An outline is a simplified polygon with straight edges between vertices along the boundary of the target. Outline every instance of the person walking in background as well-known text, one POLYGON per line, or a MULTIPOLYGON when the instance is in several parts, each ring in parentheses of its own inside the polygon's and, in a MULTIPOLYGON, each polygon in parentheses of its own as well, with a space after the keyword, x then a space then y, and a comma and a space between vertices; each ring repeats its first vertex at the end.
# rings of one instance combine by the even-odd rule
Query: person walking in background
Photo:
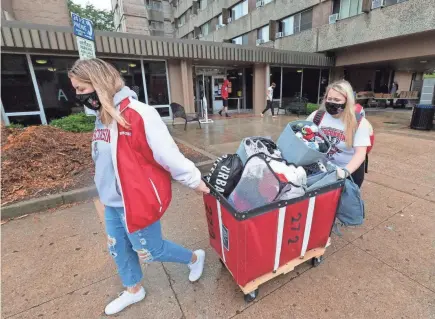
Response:
POLYGON ((221 95, 223 103, 223 109, 218 112, 221 117, 222 115, 222 111, 224 111, 227 118, 231 116, 228 113, 228 105, 229 89, 230 83, 227 76, 224 81, 221 88, 221 95))
POLYGON ((396 94, 398 91, 398 85, 396 81, 394 81, 391 88, 390 93, 391 94, 393 99, 392 98, 389 102, 391 107, 392 106, 393 108, 394 104, 394 99, 396 95, 396 94))
POLYGON ((263 111, 261 115, 261 117, 264 117, 265 112, 270 109, 272 114, 273 119, 274 118, 276 117, 274 113, 273 102, 273 92, 276 86, 277 85, 273 82, 270 87, 267 88, 267 102, 266 107, 263 111))
POLYGON ((172 195, 171 186, 171 178, 199 192, 209 193, 210 191, 202 180, 200 171, 179 150, 156 109, 137 100, 137 94, 126 86, 120 74, 113 66, 102 60, 94 59, 76 61, 68 75, 75 90, 78 103, 95 111, 97 115, 92 142, 92 155, 95 165, 94 181, 101 201, 105 207, 105 224, 108 241, 108 251, 116 263, 118 274, 125 289, 120 295, 106 306, 105 311, 107 315, 116 314, 128 306, 145 299, 145 290, 141 284, 142 276, 141 262, 174 262, 187 265, 190 270, 189 279, 192 282, 199 280, 204 270, 205 252, 201 250, 192 251, 162 238, 160 220, 170 203, 172 195))
POLYGON ((372 81, 370 80, 369 80, 366 85, 364 91, 370 92, 373 91, 372 85, 372 81))

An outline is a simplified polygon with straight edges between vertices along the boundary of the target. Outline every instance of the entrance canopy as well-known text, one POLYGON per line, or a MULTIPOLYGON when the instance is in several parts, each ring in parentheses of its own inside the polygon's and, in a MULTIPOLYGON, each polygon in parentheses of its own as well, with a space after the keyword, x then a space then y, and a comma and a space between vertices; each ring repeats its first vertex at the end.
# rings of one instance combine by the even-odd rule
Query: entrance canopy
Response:
MULTIPOLYGON (((210 42, 194 40, 186 40, 158 37, 145 36, 125 33, 96 31, 95 39, 97 56, 111 55, 153 57, 164 59, 202 60, 213 61, 226 61, 288 65, 294 65, 318 67, 327 67, 334 66, 334 59, 323 54, 287 51, 253 46, 243 46, 226 43, 210 42)), ((77 45, 71 27, 64 27, 23 23, 19 21, 2 21, 1 32, 1 46, 3 51, 12 50, 17 51, 38 52, 55 51, 61 53, 77 51, 77 45)))

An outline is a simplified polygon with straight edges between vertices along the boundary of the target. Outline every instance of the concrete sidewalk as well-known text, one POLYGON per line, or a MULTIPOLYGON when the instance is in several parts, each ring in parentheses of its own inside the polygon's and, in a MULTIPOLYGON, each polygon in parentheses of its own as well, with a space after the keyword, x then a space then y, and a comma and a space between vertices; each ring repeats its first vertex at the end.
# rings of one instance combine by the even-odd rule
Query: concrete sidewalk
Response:
MULTIPOLYGON (((178 184, 174 184, 174 199, 162 222, 166 237, 193 249, 202 248, 208 252, 204 278, 194 285, 187 282, 188 270, 182 265, 156 263, 144 266, 144 284, 147 290, 147 299, 119 314, 118 318, 374 318, 435 318, 435 132, 412 131, 405 128, 409 120, 409 112, 375 112, 367 115, 376 128, 376 145, 370 157, 369 173, 363 186, 363 195, 366 202, 366 221, 362 227, 344 229, 342 238, 333 236, 324 264, 314 269, 308 264, 301 265, 295 271, 271 281, 260 287, 260 294, 254 303, 245 304, 242 293, 227 270, 223 269, 216 255, 209 247, 207 225, 201 197, 178 184)), ((64 210, 36 214, 2 225, 2 318, 101 318, 106 304, 122 290, 114 265, 107 252, 105 235, 91 202, 64 210)), ((281 116, 276 120, 269 118, 243 117, 218 121, 200 130, 190 126, 185 133, 180 126, 170 130, 174 136, 216 155, 235 151, 242 137, 257 135, 271 136, 276 139, 284 126, 292 118, 281 116)))

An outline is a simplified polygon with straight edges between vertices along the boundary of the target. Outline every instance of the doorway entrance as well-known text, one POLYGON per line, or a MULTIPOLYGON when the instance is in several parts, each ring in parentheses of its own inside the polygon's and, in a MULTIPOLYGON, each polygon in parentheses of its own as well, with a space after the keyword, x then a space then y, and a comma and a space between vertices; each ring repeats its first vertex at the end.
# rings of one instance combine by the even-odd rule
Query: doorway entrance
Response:
POLYGON ((203 115, 203 97, 205 96, 208 114, 216 114, 223 108, 222 91, 222 85, 226 76, 231 83, 231 89, 228 100, 228 113, 237 113, 252 112, 253 108, 252 101, 253 87, 252 74, 252 68, 237 68, 213 67, 201 67, 197 66, 194 70, 195 111, 203 115))

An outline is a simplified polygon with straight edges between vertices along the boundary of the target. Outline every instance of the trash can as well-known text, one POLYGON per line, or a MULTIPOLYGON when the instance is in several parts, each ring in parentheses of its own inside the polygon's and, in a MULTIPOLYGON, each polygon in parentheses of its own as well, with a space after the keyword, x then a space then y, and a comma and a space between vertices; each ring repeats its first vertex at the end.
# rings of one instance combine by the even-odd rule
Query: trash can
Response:
POLYGON ((435 112, 435 106, 433 105, 417 105, 413 108, 413 112, 410 125, 411 129, 426 130, 431 130, 433 127, 433 123, 435 112))

